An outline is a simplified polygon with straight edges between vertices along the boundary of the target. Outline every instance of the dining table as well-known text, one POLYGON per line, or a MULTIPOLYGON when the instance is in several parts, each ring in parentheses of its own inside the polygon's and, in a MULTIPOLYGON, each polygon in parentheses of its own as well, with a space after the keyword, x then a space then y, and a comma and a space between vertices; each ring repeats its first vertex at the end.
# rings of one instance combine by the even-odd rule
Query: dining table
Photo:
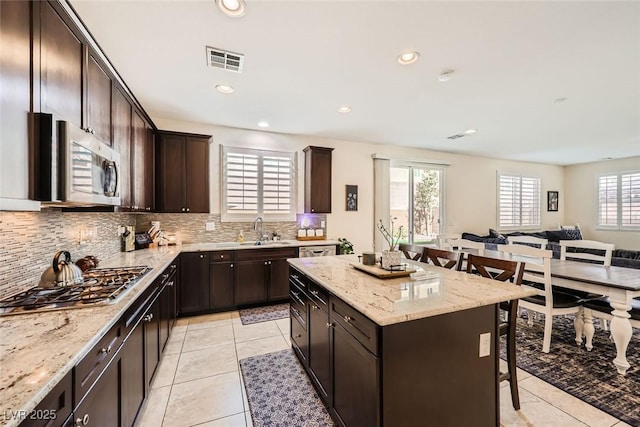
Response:
MULTIPOLYGON (((610 323, 610 332, 616 348, 616 357, 612 360, 619 374, 624 375, 631 366, 627 359, 626 354, 632 335, 632 327, 630 321, 631 302, 635 298, 640 296, 640 270, 616 266, 608 266, 587 262, 571 260, 564 260, 552 258, 550 261, 552 285, 609 297, 612 319, 610 323)), ((582 338, 585 337, 585 348, 589 351, 593 349, 592 340, 594 333, 593 317, 590 310, 581 310, 576 316, 576 343, 582 346, 582 338)), ((503 252, 491 250, 485 250, 482 255, 497 258, 506 258, 503 252)), ((507 258, 525 262, 525 272, 527 269, 527 263, 531 264, 530 258, 514 255, 507 258)), ((464 253, 474 253, 474 250, 465 250, 464 253)))

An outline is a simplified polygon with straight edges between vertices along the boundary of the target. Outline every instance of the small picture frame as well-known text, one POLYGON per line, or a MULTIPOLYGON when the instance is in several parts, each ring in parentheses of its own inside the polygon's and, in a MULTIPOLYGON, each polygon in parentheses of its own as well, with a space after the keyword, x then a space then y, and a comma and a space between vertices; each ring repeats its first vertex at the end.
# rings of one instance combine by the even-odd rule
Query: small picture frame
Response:
POLYGON ((346 185, 346 211, 358 211, 358 185, 346 185))
POLYGON ((547 211, 554 212, 558 211, 559 201, 559 192, 557 191, 548 191, 547 194, 547 211))

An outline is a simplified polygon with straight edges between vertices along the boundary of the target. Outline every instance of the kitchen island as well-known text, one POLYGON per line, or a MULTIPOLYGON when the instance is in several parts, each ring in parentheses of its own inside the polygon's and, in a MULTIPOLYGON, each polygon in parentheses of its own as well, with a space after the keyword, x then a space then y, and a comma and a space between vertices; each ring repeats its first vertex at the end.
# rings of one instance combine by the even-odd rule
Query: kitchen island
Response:
POLYGON ((498 302, 533 295, 532 291, 513 285, 420 263, 414 264, 422 277, 414 279, 407 277, 382 280, 355 269, 352 264, 359 261, 355 256, 290 259, 291 342, 293 348, 321 397, 338 423, 345 426, 456 425, 499 426, 498 343, 497 339, 498 302))

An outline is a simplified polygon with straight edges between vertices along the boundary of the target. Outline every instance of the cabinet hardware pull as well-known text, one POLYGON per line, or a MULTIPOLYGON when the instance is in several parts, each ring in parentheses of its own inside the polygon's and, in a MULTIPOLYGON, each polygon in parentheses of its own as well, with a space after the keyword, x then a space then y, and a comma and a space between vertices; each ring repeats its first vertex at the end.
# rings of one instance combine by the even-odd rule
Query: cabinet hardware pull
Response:
POLYGON ((270 266, 272 262, 270 261, 268 261, 268 263, 270 266))
POLYGON ((314 290, 310 290, 310 293, 315 296, 318 296, 318 291, 314 290))
POLYGON ((146 210, 149 211, 151 210, 151 207, 146 207, 146 210))
POLYGON ((186 208, 186 211, 188 212, 191 210, 188 208, 186 208))
POLYGON ((181 209, 183 213, 184 211, 185 213, 185 208, 184 207, 181 209))
POLYGON ((199 256, 202 260, 204 257, 204 255, 202 254, 199 256))
POLYGON ((301 338, 302 336, 303 335, 299 334, 294 337, 296 338, 301 338))
POLYGON ((234 264, 230 264, 230 268, 233 268, 234 266, 234 264))
POLYGON ((162 279, 163 281, 167 279, 169 276, 169 275, 170 274, 166 273, 162 275, 162 279))
POLYGON ((319 309, 319 305, 318 307, 317 305, 313 304, 312 307, 313 310, 315 310, 319 309))
POLYGON ((174 286, 174 281, 172 281, 168 283, 167 286, 172 286, 170 287, 174 286))
POLYGON ((299 293, 295 292, 296 291, 291 291, 291 292, 295 297, 299 297, 299 293))
POLYGON ((86 414, 82 417, 84 418, 77 418, 76 421, 76 426, 80 427, 81 426, 86 426, 89 422, 89 414, 86 414))
POLYGON ((326 328, 328 329, 334 326, 333 323, 326 323, 326 328))
POLYGON ((102 348, 99 353, 108 354, 111 352, 112 348, 112 346, 111 345, 107 346, 106 348, 102 348))
POLYGON ((223 259, 224 257, 223 253, 221 256, 220 254, 220 258, 223 259))
POLYGON ((146 314, 143 318, 144 321, 148 323, 149 321, 150 323, 153 318, 153 313, 147 315, 146 314))
POLYGON ((344 315, 344 320, 348 323, 352 320, 353 320, 350 316, 346 315, 344 315))

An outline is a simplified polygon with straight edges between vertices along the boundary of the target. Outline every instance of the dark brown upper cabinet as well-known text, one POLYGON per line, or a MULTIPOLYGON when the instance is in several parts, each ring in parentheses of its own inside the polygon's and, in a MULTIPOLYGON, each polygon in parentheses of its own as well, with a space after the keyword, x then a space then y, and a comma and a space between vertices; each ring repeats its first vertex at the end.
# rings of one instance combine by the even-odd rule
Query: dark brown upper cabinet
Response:
POLYGON ((182 212, 187 213, 209 213, 209 141, 212 136, 160 131, 158 135, 158 140, 156 154, 156 193, 157 211, 172 213, 182 212))
POLYGON ((88 132, 92 134, 105 144, 112 145, 112 102, 112 81, 101 62, 97 57, 97 54, 88 48, 86 71, 85 106, 84 112, 86 117, 83 123, 83 128, 88 132))
POLYGON ((311 146, 304 148, 305 158, 305 201, 304 208, 306 213, 331 213, 332 178, 332 154, 333 148, 311 146))
POLYGON ((132 190, 133 186, 132 167, 132 107, 129 101, 121 89, 116 87, 113 92, 113 147, 120 155, 120 193, 121 207, 127 210, 131 209, 133 205, 132 190))
POLYGON ((131 170, 132 184, 132 211, 153 211, 155 206, 154 199, 154 136, 151 126, 137 109, 134 109, 132 117, 133 135, 132 172, 131 170))

